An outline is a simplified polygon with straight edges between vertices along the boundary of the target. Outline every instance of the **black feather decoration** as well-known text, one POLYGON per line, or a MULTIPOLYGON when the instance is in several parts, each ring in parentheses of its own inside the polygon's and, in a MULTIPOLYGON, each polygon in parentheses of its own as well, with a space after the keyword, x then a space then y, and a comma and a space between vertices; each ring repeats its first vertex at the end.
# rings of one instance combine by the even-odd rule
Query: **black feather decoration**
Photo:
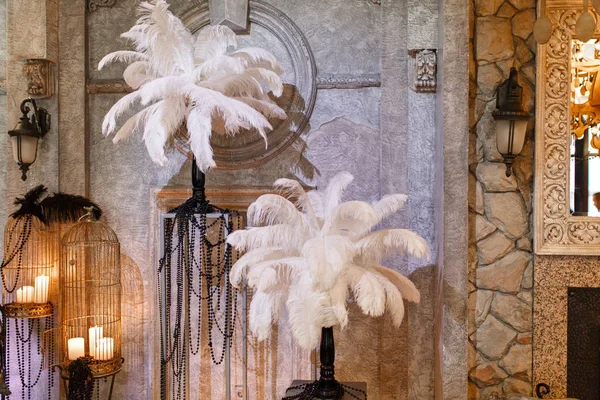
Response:
POLYGON ((9 216, 16 218, 27 215, 34 215, 43 222, 47 223, 44 217, 40 203, 41 196, 47 192, 47 188, 42 185, 38 185, 29 191, 22 197, 15 199, 14 204, 20 208, 9 216))
POLYGON ((93 215, 97 221, 102 215, 102 210, 97 204, 82 196, 66 194, 59 192, 47 197, 40 203, 43 215, 48 223, 59 223, 76 222, 89 211, 86 210, 91 207, 93 215))

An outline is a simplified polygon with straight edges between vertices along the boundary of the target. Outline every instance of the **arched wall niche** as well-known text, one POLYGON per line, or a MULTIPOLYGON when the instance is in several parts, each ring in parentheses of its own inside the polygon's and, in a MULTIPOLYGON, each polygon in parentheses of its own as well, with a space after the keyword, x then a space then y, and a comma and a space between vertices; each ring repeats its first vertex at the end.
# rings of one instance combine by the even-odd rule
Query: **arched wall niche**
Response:
MULTIPOLYGON (((285 71, 283 76, 284 86, 284 93, 279 99, 273 98, 286 112, 288 116, 287 120, 272 120, 273 130, 268 133, 268 146, 265 150, 264 140, 256 132, 242 132, 233 139, 214 135, 212 139, 215 160, 219 169, 240 169, 257 167, 278 155, 293 143, 307 127, 315 104, 317 88, 316 81, 316 63, 308 41, 298 26, 284 13, 273 6, 260 1, 250 1, 249 14, 250 27, 248 35, 239 35, 240 47, 255 46, 269 49, 283 65, 285 71)), ((191 32, 196 33, 204 27, 210 24, 209 9, 208 3, 192 7, 181 15, 181 19, 191 32)))

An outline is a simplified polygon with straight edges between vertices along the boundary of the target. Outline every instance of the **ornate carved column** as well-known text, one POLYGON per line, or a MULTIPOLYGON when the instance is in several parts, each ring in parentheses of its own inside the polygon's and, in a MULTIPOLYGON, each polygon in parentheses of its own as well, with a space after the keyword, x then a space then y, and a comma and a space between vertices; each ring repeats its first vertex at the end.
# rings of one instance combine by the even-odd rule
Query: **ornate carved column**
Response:
POLYGON ((61 20, 59 33, 60 43, 59 62, 60 68, 58 76, 59 90, 58 96, 59 108, 58 120, 60 125, 60 164, 59 174, 61 191, 82 195, 89 195, 89 170, 87 142, 88 138, 87 113, 87 94, 86 85, 87 81, 86 32, 86 7, 93 11, 93 4, 107 6, 112 2, 108 1, 78 0, 60 0, 60 16, 61 20))

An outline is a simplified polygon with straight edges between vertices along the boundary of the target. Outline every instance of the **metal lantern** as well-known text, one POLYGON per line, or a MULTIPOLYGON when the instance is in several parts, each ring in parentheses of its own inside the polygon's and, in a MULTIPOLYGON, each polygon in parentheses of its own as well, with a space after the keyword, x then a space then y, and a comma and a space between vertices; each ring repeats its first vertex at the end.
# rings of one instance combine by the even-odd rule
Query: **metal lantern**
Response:
POLYGON ((58 232, 51 226, 47 225, 34 215, 26 214, 10 217, 5 228, 4 243, 5 260, 2 266, 2 282, 3 308, 4 316, 10 318, 36 318, 49 316, 53 314, 52 304, 54 285, 57 276, 56 269, 58 262, 58 232))
POLYGON ((513 67, 511 69, 509 78, 498 88, 497 95, 497 110, 493 112, 493 117, 496 121, 497 149, 502 156, 506 165, 506 176, 509 177, 512 173, 512 166, 516 158, 522 150, 525 142, 528 123, 532 116, 527 110, 522 100, 523 94, 522 88, 518 82, 518 71, 513 67))
POLYGON ((61 246, 61 266, 60 277, 61 299, 62 339, 60 359, 64 378, 69 365, 80 358, 87 363, 93 378, 113 376, 120 371, 122 366, 121 349, 121 287, 120 244, 114 231, 107 224, 97 221, 90 212, 63 236, 61 246))

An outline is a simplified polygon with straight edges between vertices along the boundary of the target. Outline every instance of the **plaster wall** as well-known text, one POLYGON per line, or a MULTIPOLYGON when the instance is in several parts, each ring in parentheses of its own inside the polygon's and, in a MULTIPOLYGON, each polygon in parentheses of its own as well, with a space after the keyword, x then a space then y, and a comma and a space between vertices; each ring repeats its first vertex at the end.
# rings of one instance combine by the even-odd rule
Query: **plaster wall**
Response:
MULTIPOLYGON (((437 2, 383 0, 379 3, 365 0, 321 2, 271 0, 271 4, 289 16, 307 36, 317 63, 318 75, 345 75, 380 74, 381 87, 319 90, 310 125, 297 143, 267 163, 253 169, 230 171, 216 170, 208 175, 208 185, 239 186, 266 186, 281 177, 297 178, 309 185, 322 185, 339 170, 348 170, 355 175, 355 182, 347 198, 374 200, 385 194, 403 191, 411 196, 408 208, 388 224, 413 228, 427 239, 432 249, 436 248, 435 223, 436 159, 435 94, 415 94, 408 87, 408 50, 414 48, 437 48, 437 2)), ((156 227, 150 226, 150 190, 169 185, 188 185, 190 181, 190 164, 181 154, 173 153, 166 167, 159 167, 151 162, 138 136, 116 146, 100 132, 101 119, 120 94, 93 94, 85 95, 86 80, 119 78, 122 68, 114 67, 98 72, 95 67, 102 56, 111 51, 128 47, 118 36, 135 22, 135 2, 117 0, 113 6, 85 13, 86 1, 78 0, 74 3, 60 2, 59 36, 60 40, 58 97, 43 102, 60 121, 40 149, 40 157, 32 169, 32 178, 24 185, 16 179, 16 167, 6 158, 0 165, 8 168, 6 196, 10 199, 35 184, 44 183, 52 190, 58 189, 87 194, 104 208, 107 221, 119 235, 123 253, 130 258, 144 289, 139 309, 144 311, 140 327, 144 332, 139 343, 148 355, 155 351, 152 339, 157 336, 151 323, 154 298, 155 267, 151 262, 150 236, 156 227)), ((337 335, 338 361, 337 370, 341 378, 368 381, 370 399, 431 399, 434 395, 434 317, 434 265, 400 259, 390 261, 394 267, 413 278, 422 293, 423 304, 409 306, 407 319, 401 331, 392 330, 387 319, 369 319, 353 311, 351 328, 337 335)), ((289 356, 289 343, 280 343, 264 350, 269 360, 261 369, 272 371, 261 377, 265 399, 277 398, 293 376, 284 366, 289 356), (269 351, 278 353, 278 357, 269 357, 269 351)), ((139 368, 125 371, 117 377, 115 397, 120 398, 151 398, 157 370, 148 357, 139 368)), ((24 96, 19 64, 15 59, 8 71, 10 93, 8 111, 8 125, 16 123, 16 101, 24 96)), ((196 3, 172 0, 170 9, 181 15, 196 3)), ((7 23, 14 32, 7 42, 18 46, 18 15, 7 23)), ((276 335, 284 339, 286 333, 284 325, 276 335)))

